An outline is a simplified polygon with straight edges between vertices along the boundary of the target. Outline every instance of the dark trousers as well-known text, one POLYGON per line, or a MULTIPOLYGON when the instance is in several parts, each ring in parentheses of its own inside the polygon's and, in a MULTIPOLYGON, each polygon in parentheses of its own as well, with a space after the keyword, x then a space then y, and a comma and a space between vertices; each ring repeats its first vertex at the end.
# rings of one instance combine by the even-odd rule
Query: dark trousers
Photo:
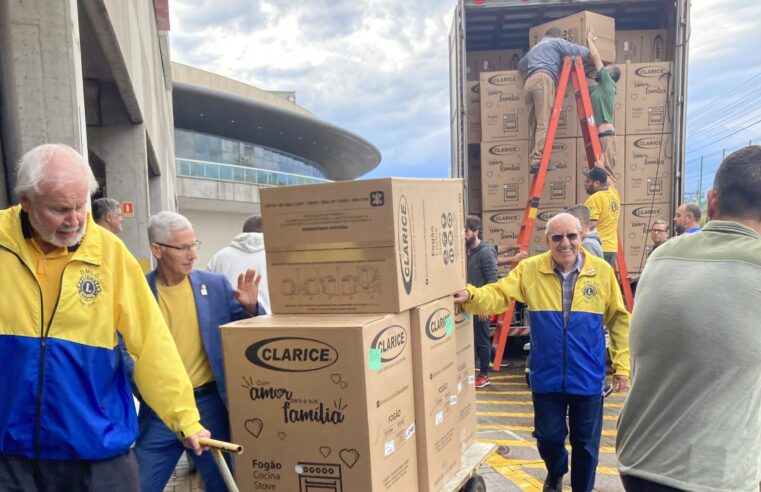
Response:
MULTIPOLYGON (((162 492, 172 474, 185 448, 175 435, 146 404, 142 403, 139 415, 140 430, 135 446, 135 450, 139 467, 140 484, 143 492, 162 492)), ((219 394, 215 391, 195 395, 196 404, 201 417, 201 424, 212 433, 212 438, 225 441, 230 441, 230 435, 227 410, 219 394)), ((205 451, 200 457, 189 453, 199 471, 207 492, 226 492, 227 489, 210 453, 205 451)), ((230 456, 225 456, 230 467, 230 456)))
POLYGON ((479 360, 479 374, 488 375, 489 365, 491 357, 491 342, 489 321, 483 321, 475 314, 473 319, 474 323, 474 338, 476 353, 479 360))
POLYGON ((682 490, 661 484, 653 482, 637 477, 630 475, 621 475, 621 479, 625 490, 628 492, 682 492, 682 490))
POLYGON ((133 451, 129 451, 124 454, 111 459, 99 461, 71 460, 36 460, 13 456, 0 456, 0 489, 4 492, 70 492, 91 491, 140 492, 137 465, 133 451))
POLYGON ((616 263, 617 253, 615 252, 603 252, 603 254, 605 261, 609 263, 614 269, 615 271, 616 267, 616 263))
POLYGON ((573 492, 588 492, 593 489, 598 458, 602 426, 603 400, 601 395, 589 396, 572 395, 563 393, 532 393, 535 414, 534 421, 535 429, 533 434, 537 441, 538 450, 548 470, 548 475, 555 479, 568 472, 568 453, 565 447, 565 441, 570 429, 571 459, 571 483, 573 492), (568 414, 568 426, 565 422, 568 414))

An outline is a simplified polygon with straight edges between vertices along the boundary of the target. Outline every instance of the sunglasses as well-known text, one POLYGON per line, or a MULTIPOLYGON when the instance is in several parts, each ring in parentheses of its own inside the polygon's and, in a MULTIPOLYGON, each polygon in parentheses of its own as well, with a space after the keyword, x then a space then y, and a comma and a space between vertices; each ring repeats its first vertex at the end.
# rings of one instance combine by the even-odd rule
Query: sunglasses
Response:
POLYGON ((576 233, 570 233, 563 235, 564 234, 559 234, 551 235, 550 237, 553 243, 558 243, 562 241, 564 237, 567 237, 569 241, 574 241, 578 240, 580 234, 576 233))

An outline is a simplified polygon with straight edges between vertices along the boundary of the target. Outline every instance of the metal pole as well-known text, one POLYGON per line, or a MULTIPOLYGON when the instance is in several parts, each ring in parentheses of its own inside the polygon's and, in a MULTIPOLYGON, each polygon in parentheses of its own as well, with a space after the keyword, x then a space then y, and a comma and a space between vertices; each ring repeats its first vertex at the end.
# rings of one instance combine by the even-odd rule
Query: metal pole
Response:
POLYGON ((225 461, 221 451, 217 448, 212 448, 210 452, 221 475, 229 492, 239 492, 237 486, 225 461))
POLYGON ((700 173, 698 183, 697 199, 699 207, 702 203, 702 189, 703 167, 703 162, 704 156, 701 156, 700 163, 700 173))

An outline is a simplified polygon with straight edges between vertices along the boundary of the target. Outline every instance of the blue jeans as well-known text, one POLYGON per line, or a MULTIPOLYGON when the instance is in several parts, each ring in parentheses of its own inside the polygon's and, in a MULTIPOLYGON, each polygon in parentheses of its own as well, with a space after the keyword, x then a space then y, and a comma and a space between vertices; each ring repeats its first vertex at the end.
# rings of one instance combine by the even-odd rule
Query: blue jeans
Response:
MULTIPOLYGON (((140 483, 143 492, 162 492, 172 474, 185 448, 174 433, 164 424, 147 404, 141 402, 139 417, 139 432, 134 450, 137 458, 140 483)), ((230 435, 227 410, 217 391, 194 396, 200 414, 202 425, 211 432, 213 438, 226 441, 230 441, 230 435)), ((204 483, 206 492, 228 492, 224 482, 209 452, 205 452, 202 456, 196 456, 192 453, 188 453, 194 461, 204 483)), ((228 468, 231 464, 229 456, 225 453, 228 468)))
POLYGON ((555 479, 568 472, 568 453, 565 447, 565 441, 570 429, 570 442, 572 450, 571 461, 571 483, 573 492, 588 492, 593 489, 598 458, 602 426, 603 400, 602 395, 588 396, 573 395, 564 393, 532 393, 534 408, 534 421, 535 429, 533 434, 537 441, 538 450, 548 470, 548 475, 555 479), (568 414, 568 426, 565 422, 568 414))

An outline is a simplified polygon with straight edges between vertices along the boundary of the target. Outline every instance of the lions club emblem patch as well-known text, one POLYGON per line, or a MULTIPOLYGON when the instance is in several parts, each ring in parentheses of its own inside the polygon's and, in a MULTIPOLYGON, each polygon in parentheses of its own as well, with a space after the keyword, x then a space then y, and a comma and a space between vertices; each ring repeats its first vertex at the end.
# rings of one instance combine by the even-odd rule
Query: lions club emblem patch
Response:
POLYGON ((93 304, 101 291, 101 286, 99 282, 97 274, 88 269, 81 270, 81 276, 77 284, 77 290, 81 300, 84 304, 89 305, 93 304))
POLYGON ((598 291, 594 284, 590 282, 586 282, 582 289, 582 294, 587 300, 591 300, 597 296, 598 291))

